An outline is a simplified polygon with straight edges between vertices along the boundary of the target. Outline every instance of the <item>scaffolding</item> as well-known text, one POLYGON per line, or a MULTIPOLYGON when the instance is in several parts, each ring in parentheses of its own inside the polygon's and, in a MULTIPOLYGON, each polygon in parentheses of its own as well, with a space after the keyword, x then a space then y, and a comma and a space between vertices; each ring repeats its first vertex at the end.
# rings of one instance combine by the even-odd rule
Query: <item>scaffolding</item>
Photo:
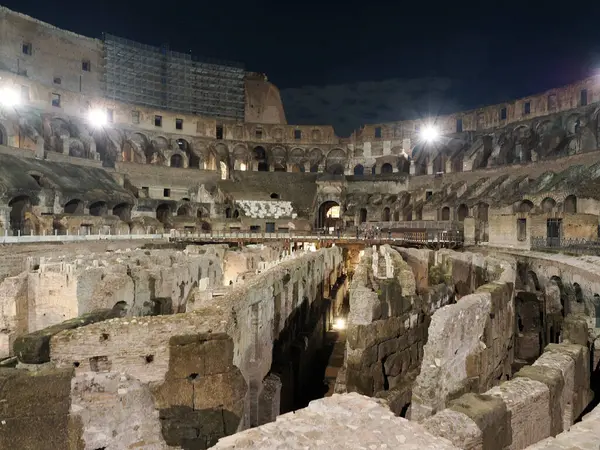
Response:
POLYGON ((103 88, 105 97, 114 100, 138 105, 220 118, 231 118, 243 120, 245 107, 244 68, 241 64, 224 62, 195 57, 190 54, 171 51, 167 45, 159 47, 146 45, 104 33, 104 71, 103 88))

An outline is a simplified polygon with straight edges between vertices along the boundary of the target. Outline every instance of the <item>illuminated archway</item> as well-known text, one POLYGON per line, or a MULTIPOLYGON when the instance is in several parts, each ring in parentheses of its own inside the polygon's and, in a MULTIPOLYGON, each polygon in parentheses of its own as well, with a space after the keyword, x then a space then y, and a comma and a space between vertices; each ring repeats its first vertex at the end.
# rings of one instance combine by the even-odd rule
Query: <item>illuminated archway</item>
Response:
POLYGON ((316 228, 334 228, 341 224, 341 213, 340 206, 337 202, 333 201, 326 201, 320 205, 317 216, 316 221, 316 228))

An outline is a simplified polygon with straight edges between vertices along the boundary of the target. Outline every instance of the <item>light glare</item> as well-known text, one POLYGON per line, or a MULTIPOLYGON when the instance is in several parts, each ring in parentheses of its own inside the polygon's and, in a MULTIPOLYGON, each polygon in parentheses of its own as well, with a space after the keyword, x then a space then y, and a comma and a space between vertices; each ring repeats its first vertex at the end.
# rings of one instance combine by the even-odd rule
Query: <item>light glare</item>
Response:
POLYGON ((7 107, 13 107, 19 104, 19 99, 20 101, 19 95, 16 90, 9 87, 5 87, 0 90, 0 105, 7 107))
POLYGON ((346 322, 344 318, 337 318, 334 323, 333 328, 335 330, 344 330, 346 327, 346 322))
POLYGON ((89 112, 88 117, 89 121, 93 127, 102 127, 106 125, 107 123, 107 115, 105 111, 100 109, 94 109, 89 112))
POLYGON ((424 127, 421 133, 421 136, 423 140, 427 142, 431 142, 435 141, 438 137, 439 135, 438 131, 434 126, 429 125, 425 127, 424 127))

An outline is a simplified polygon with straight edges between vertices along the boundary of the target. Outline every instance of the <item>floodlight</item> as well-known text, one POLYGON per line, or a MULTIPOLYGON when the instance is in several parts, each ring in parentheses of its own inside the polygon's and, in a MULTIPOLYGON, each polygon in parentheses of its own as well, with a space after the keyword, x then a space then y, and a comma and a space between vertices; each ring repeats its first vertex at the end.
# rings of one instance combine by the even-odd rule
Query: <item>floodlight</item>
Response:
POLYGON ((346 327, 346 322, 344 318, 337 318, 333 326, 333 329, 338 330, 344 330, 346 327))
POLYGON ((15 89, 9 87, 5 87, 0 90, 0 105, 7 107, 13 107, 19 104, 20 100, 20 97, 18 93, 15 89))
POLYGON ((432 142, 436 140, 439 136, 439 132, 438 131, 434 126, 430 125, 424 127, 421 133, 421 137, 424 141, 428 142, 432 142))
POLYGON ((98 128, 105 126, 108 123, 106 111, 99 109, 94 109, 89 111, 88 115, 88 119, 91 125, 98 128))

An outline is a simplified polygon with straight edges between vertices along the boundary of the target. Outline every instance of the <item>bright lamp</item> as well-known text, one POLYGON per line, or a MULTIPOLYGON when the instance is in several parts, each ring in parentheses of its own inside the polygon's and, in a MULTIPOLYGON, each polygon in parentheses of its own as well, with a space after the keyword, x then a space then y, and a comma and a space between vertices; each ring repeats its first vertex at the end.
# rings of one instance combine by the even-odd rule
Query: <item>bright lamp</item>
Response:
POLYGON ((424 141, 428 142, 432 142, 436 140, 439 136, 439 132, 438 131, 434 126, 430 125, 426 126, 425 126, 421 132, 421 137, 424 141))
POLYGON ((7 107, 13 107, 19 104, 20 100, 19 93, 14 89, 9 87, 5 87, 0 90, 0 105, 7 107))
POLYGON ((105 111, 101 109, 92 109, 88 114, 88 118, 91 125, 95 127, 101 127, 106 125, 107 123, 107 115, 105 111))

